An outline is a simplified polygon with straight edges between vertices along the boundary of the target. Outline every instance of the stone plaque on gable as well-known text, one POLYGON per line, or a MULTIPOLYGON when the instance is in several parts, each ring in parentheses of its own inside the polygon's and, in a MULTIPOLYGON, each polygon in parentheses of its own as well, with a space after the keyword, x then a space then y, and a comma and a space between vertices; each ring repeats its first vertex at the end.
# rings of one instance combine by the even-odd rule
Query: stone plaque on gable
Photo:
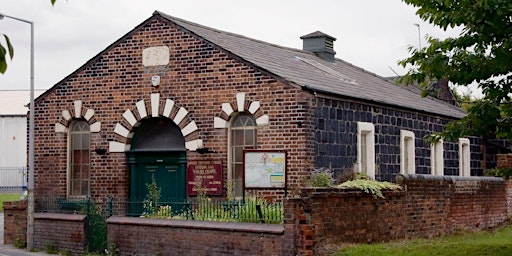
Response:
POLYGON ((153 47, 145 48, 142 53, 143 57, 143 65, 146 67, 156 66, 167 65, 169 62, 170 55, 169 52, 169 48, 166 46, 156 46, 158 47, 153 47))

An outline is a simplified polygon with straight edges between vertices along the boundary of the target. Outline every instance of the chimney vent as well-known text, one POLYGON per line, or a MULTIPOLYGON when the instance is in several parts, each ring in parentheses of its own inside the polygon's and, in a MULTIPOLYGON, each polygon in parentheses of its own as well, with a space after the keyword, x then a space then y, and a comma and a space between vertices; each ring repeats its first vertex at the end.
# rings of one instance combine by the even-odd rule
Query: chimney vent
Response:
POLYGON ((303 41, 303 50, 314 53, 319 57, 325 60, 329 61, 334 62, 335 58, 334 57, 336 53, 333 48, 333 43, 337 39, 324 33, 319 31, 317 31, 300 37, 303 41))

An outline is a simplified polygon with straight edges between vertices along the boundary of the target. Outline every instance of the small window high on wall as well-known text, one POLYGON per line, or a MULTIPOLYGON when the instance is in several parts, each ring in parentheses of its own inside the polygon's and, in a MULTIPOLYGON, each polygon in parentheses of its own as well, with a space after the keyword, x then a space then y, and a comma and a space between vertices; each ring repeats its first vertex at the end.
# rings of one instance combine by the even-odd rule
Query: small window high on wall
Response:
POLYGON ((436 143, 432 143, 431 146, 431 174, 434 175, 444 175, 444 153, 443 140, 441 139, 436 143))
POLYGON ((90 196, 90 125, 84 120, 79 120, 72 123, 70 127, 69 138, 70 139, 69 146, 69 162, 70 160, 69 169, 69 196, 75 197, 90 196))
POLYGON ((357 168, 358 172, 367 174, 370 178, 375 179, 375 152, 374 125, 371 123, 362 122, 358 122, 357 125, 358 130, 357 133, 357 153, 358 151, 357 160, 357 168))
POLYGON ((459 138, 459 175, 468 177, 471 176, 470 169, 470 143, 469 139, 465 138, 459 138))
POLYGON ((400 172, 403 174, 415 174, 415 136, 413 132, 404 130, 400 130, 400 172))

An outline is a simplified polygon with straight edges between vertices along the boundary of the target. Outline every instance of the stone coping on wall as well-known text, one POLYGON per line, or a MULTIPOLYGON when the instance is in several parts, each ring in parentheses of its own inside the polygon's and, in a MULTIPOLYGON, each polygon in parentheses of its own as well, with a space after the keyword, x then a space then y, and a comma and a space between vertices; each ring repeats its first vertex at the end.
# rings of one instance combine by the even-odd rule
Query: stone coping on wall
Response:
POLYGON ((72 214, 52 213, 35 213, 34 215, 34 219, 39 220, 53 220, 60 221, 79 222, 84 222, 86 218, 86 215, 82 214, 72 214))
POLYGON ((275 234, 278 235, 284 234, 284 225, 276 224, 247 223, 229 222, 216 222, 206 221, 184 220, 165 219, 147 218, 124 217, 120 216, 114 216, 107 219, 107 224, 128 225, 144 226, 165 227, 195 229, 220 230, 223 231, 243 232, 275 234))
MULTIPOLYGON (((306 187, 301 189, 302 193, 301 194, 302 197, 337 197, 358 196, 371 196, 371 194, 365 192, 359 189, 351 188, 329 187, 306 187)), ((385 197, 396 196, 401 196, 405 195, 405 190, 401 189, 402 190, 388 190, 384 189, 382 191, 385 197)), ((293 198, 290 199, 293 200, 293 198)))
POLYGON ((441 176, 437 175, 419 174, 398 174, 396 179, 399 184, 401 181, 410 180, 419 180, 442 181, 446 181, 454 183, 460 181, 479 181, 492 182, 505 183, 504 179, 500 177, 480 176, 465 177, 463 176, 441 176))
POLYGON ((28 201, 7 201, 3 203, 3 206, 4 210, 26 210, 28 205, 27 202, 28 201))

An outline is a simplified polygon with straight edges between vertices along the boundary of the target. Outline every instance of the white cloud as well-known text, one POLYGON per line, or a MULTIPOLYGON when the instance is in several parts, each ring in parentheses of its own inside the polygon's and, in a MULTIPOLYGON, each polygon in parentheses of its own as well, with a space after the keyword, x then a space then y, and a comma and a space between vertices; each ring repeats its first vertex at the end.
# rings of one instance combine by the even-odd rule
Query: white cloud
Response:
MULTIPOLYGON (((168 14, 207 26, 235 33, 280 45, 295 48, 302 48, 300 36, 319 30, 336 37, 335 48, 338 57, 365 69, 383 76, 393 76, 390 66, 402 75, 405 71, 395 63, 408 56, 407 46, 418 44, 418 31, 414 23, 421 24, 422 34, 430 34, 440 38, 449 35, 456 35, 457 31, 444 32, 420 21, 413 8, 398 0, 377 1, 373 0, 319 0, 315 1, 295 0, 274 1, 270 0, 250 1, 228 0, 210 1, 206 0, 186 1, 156 0, 149 1, 117 0, 57 1, 56 5, 52 7, 49 0, 38 1, 28 0, 0 0, 1 12, 13 16, 35 21, 35 60, 36 88, 49 88, 75 70, 116 40, 152 15, 153 11, 158 10, 168 14)), ((0 77, 0 89, 28 89, 29 79, 29 46, 30 32, 29 25, 3 19, 0 23, 0 33, 5 33, 10 36, 15 47, 15 59, 8 68, 7 74, 0 77)))

